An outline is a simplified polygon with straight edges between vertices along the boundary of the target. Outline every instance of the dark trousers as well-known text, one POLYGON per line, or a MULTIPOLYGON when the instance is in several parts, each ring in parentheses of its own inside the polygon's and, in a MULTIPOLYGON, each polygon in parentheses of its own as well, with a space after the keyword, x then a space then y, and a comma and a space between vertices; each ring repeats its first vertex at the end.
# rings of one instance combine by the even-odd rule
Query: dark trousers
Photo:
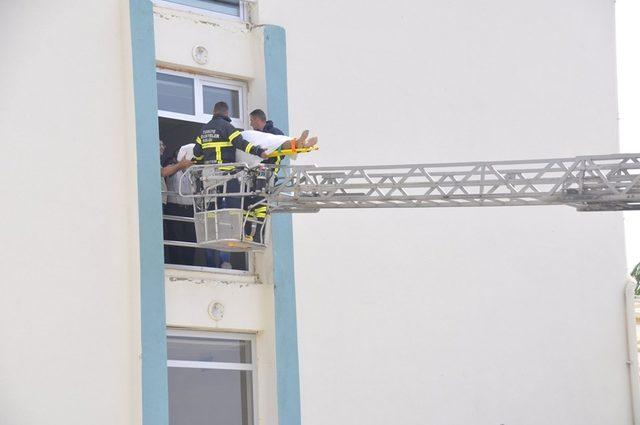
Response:
MULTIPOLYGON (((163 219, 163 240, 170 240, 170 232, 169 227, 170 222, 163 219)), ((171 259, 170 255, 171 253, 170 249, 171 247, 167 245, 164 245, 164 264, 171 264, 171 259)), ((163 215, 169 214, 167 211, 167 204, 163 204, 162 207, 163 215)))
MULTIPOLYGON (((186 222, 170 220, 166 220, 166 230, 165 239, 187 242, 196 242, 195 228, 193 222, 186 222)), ((166 249, 169 259, 165 258, 165 262, 170 264, 187 265, 194 265, 195 253, 195 248, 174 246, 168 246, 166 249)), ((165 205, 165 214, 183 217, 189 217, 193 218, 194 214, 192 205, 184 205, 169 203, 165 205)))
POLYGON ((263 202, 265 198, 258 196, 248 196, 245 201, 245 213, 246 219, 244 227, 245 237, 257 243, 263 243, 263 229, 266 217, 261 217, 255 208, 263 208, 267 205, 263 202))
MULTIPOLYGON (((228 196, 218 198, 218 209, 229 208, 241 208, 242 202, 241 203, 242 198, 238 196, 228 196)), ((226 188, 225 193, 229 194, 238 193, 240 192, 240 183, 238 179, 231 179, 226 184, 226 188)), ((224 189, 221 187, 220 192, 224 189)))

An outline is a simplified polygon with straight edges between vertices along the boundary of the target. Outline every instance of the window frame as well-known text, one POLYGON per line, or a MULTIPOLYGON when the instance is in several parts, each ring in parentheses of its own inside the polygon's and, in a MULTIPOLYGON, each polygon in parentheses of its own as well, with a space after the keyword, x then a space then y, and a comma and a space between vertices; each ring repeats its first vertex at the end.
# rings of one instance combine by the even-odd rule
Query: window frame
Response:
POLYGON ((211 120, 212 114, 205 112, 203 108, 203 94, 204 86, 214 87, 238 92, 239 118, 231 117, 231 124, 238 128, 246 128, 247 118, 247 95, 248 87, 246 82, 237 80, 225 79, 190 73, 180 71, 176 71, 157 67, 156 72, 158 73, 188 78, 194 80, 194 115, 162 110, 158 106, 158 116, 161 117, 201 123, 203 124, 211 120))
POLYGON ((172 72, 167 72, 161 71, 157 69, 156 74, 156 87, 158 87, 158 82, 157 75, 158 73, 190 79, 193 84, 193 91, 194 113, 193 115, 189 114, 171 111, 161 110, 158 101, 158 110, 159 116, 165 116, 161 114, 167 114, 167 118, 173 118, 191 121, 197 116, 197 111, 196 106, 197 102, 196 95, 197 90, 196 83, 195 79, 186 73, 172 72))
POLYGON ((197 272, 216 273, 228 275, 244 276, 252 277, 255 279, 256 274, 255 274, 253 257, 250 252, 247 252, 247 270, 227 269, 212 267, 188 265, 165 263, 165 269, 189 271, 197 272))
POLYGON ((164 7, 176 10, 184 11, 206 16, 210 16, 215 18, 219 18, 242 22, 248 22, 248 14, 246 8, 246 0, 239 0, 239 16, 227 14, 203 7, 191 6, 175 2, 171 0, 151 0, 153 4, 160 7, 164 7))
POLYGON ((252 410, 253 412, 251 425, 258 425, 258 379, 256 334, 250 333, 225 332, 167 328, 166 334, 166 338, 173 337, 182 337, 199 338, 204 340, 211 339, 221 339, 241 341, 249 341, 251 350, 251 363, 206 362, 178 360, 172 360, 167 356, 167 369, 171 367, 176 368, 201 369, 251 371, 251 382, 252 410))
MULTIPOLYGON (((239 119, 231 117, 231 124, 238 128, 247 128, 248 120, 247 108, 248 86, 246 82, 238 80, 225 79, 180 71, 156 66, 156 73, 160 73, 193 79, 194 99, 194 115, 162 110, 158 107, 158 117, 173 119, 203 124, 211 120, 212 114, 203 113, 203 86, 209 86, 218 87, 226 89, 237 90, 239 94, 239 119)), ((224 269, 220 268, 212 267, 189 265, 182 265, 165 263, 165 269, 167 268, 190 271, 214 273, 221 273, 229 275, 255 276, 255 271, 254 256, 247 252, 247 270, 224 269)))

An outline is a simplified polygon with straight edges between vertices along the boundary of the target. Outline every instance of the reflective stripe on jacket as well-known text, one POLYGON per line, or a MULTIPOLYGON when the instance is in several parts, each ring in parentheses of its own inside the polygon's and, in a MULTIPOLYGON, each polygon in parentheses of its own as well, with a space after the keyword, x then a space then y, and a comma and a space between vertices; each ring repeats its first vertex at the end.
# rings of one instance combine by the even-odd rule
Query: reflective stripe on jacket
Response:
POLYGON ((210 162, 214 162, 219 164, 236 162, 236 148, 254 155, 259 156, 265 151, 261 148, 250 143, 243 139, 240 132, 231 123, 229 117, 218 116, 214 116, 211 121, 203 125, 200 136, 196 137, 196 143, 193 151, 195 160, 200 164, 210 162))

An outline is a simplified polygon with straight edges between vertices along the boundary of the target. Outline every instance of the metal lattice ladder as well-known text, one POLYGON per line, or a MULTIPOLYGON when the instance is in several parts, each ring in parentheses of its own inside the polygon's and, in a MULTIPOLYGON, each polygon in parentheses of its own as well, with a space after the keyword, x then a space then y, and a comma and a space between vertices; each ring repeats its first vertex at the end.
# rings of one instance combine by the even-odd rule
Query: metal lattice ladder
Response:
POLYGON ((268 243, 268 215, 275 213, 317 212, 322 209, 359 208, 487 207, 492 206, 567 205, 582 211, 616 211, 640 209, 640 154, 613 155, 537 160, 400 165, 327 167, 305 166, 282 166, 276 178, 273 166, 261 166, 249 169, 245 164, 225 164, 192 166, 183 177, 189 179, 191 191, 179 195, 193 198, 198 246, 235 251, 262 250, 268 243), (221 199, 239 199, 234 208, 221 207, 221 199), (253 212, 259 207, 266 207, 267 216, 258 220, 253 212), (227 190, 232 179, 239 182, 233 191, 227 190), (247 233, 247 228, 254 228, 252 235, 247 233))
POLYGON ((269 187, 266 197, 272 212, 310 212, 332 208, 387 208, 564 205, 572 206, 581 211, 640 210, 640 153, 539 160, 400 165, 330 167, 300 166, 283 167, 284 174, 275 185, 269 187))

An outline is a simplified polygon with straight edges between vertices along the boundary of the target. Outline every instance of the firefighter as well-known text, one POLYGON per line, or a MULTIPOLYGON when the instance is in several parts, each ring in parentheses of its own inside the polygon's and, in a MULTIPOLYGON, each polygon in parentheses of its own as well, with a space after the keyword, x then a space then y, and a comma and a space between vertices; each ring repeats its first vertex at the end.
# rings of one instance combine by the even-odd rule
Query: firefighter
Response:
MULTIPOLYGON (((200 134, 197 138, 193 151, 196 164, 227 164, 236 162, 236 149, 267 159, 267 155, 263 149, 244 140, 240 131, 233 126, 229 117, 229 106, 224 102, 217 102, 213 109, 213 118, 203 126, 200 134)), ((226 252, 216 252, 212 250, 206 250, 205 254, 207 265, 222 268, 232 268, 230 254, 226 252)), ((242 199, 238 196, 221 196, 216 203, 216 209, 231 208, 242 209, 242 199)), ((225 194, 239 193, 241 191, 239 179, 232 179, 227 181, 225 188, 225 194)), ((232 175, 235 171, 235 166, 222 166, 217 169, 232 175)))
MULTIPOLYGON (((264 222, 266 220, 267 208, 262 202, 265 198, 254 196, 247 200, 249 205, 257 205, 252 208, 248 208, 246 213, 247 219, 245 226, 245 239, 259 243, 263 243, 263 239, 262 235, 264 222)), ((250 114, 250 125, 254 130, 275 135, 285 135, 279 128, 275 127, 272 121, 267 119, 265 112, 260 109, 255 109, 250 114)), ((262 161, 265 164, 272 164, 276 166, 273 170, 274 174, 278 173, 280 162, 284 159, 284 155, 277 156, 268 158, 262 161)), ((274 182, 278 178, 274 176, 274 182)))
MULTIPOLYGON (((214 105, 212 120, 203 125, 200 136, 196 138, 196 143, 193 152, 197 164, 223 164, 236 162, 236 149, 267 159, 267 155, 263 149, 248 142, 243 139, 240 131, 231 124, 228 105, 224 102, 219 102, 214 105)), ((242 200, 238 197, 226 197, 221 200, 222 208, 240 208, 242 200)), ((236 193, 240 191, 240 185, 238 179, 232 179, 227 184, 226 193, 236 193)), ((219 170, 232 173, 234 169, 233 165, 228 167, 220 167, 219 170)))
MULTIPOLYGON (((264 111, 260 109, 254 109, 250 114, 250 125, 254 130, 272 134, 277 135, 285 135, 279 128, 275 127, 272 121, 267 119, 266 115, 264 111)), ((268 164, 275 164, 276 166, 273 172, 278 173, 278 166, 284 158, 283 154, 278 156, 269 158, 264 160, 263 163, 268 164)))
POLYGON ((267 119, 266 115, 264 111, 260 109, 254 109, 250 114, 250 123, 251 127, 255 130, 276 135, 285 135, 281 130, 274 126, 273 121, 267 119))

